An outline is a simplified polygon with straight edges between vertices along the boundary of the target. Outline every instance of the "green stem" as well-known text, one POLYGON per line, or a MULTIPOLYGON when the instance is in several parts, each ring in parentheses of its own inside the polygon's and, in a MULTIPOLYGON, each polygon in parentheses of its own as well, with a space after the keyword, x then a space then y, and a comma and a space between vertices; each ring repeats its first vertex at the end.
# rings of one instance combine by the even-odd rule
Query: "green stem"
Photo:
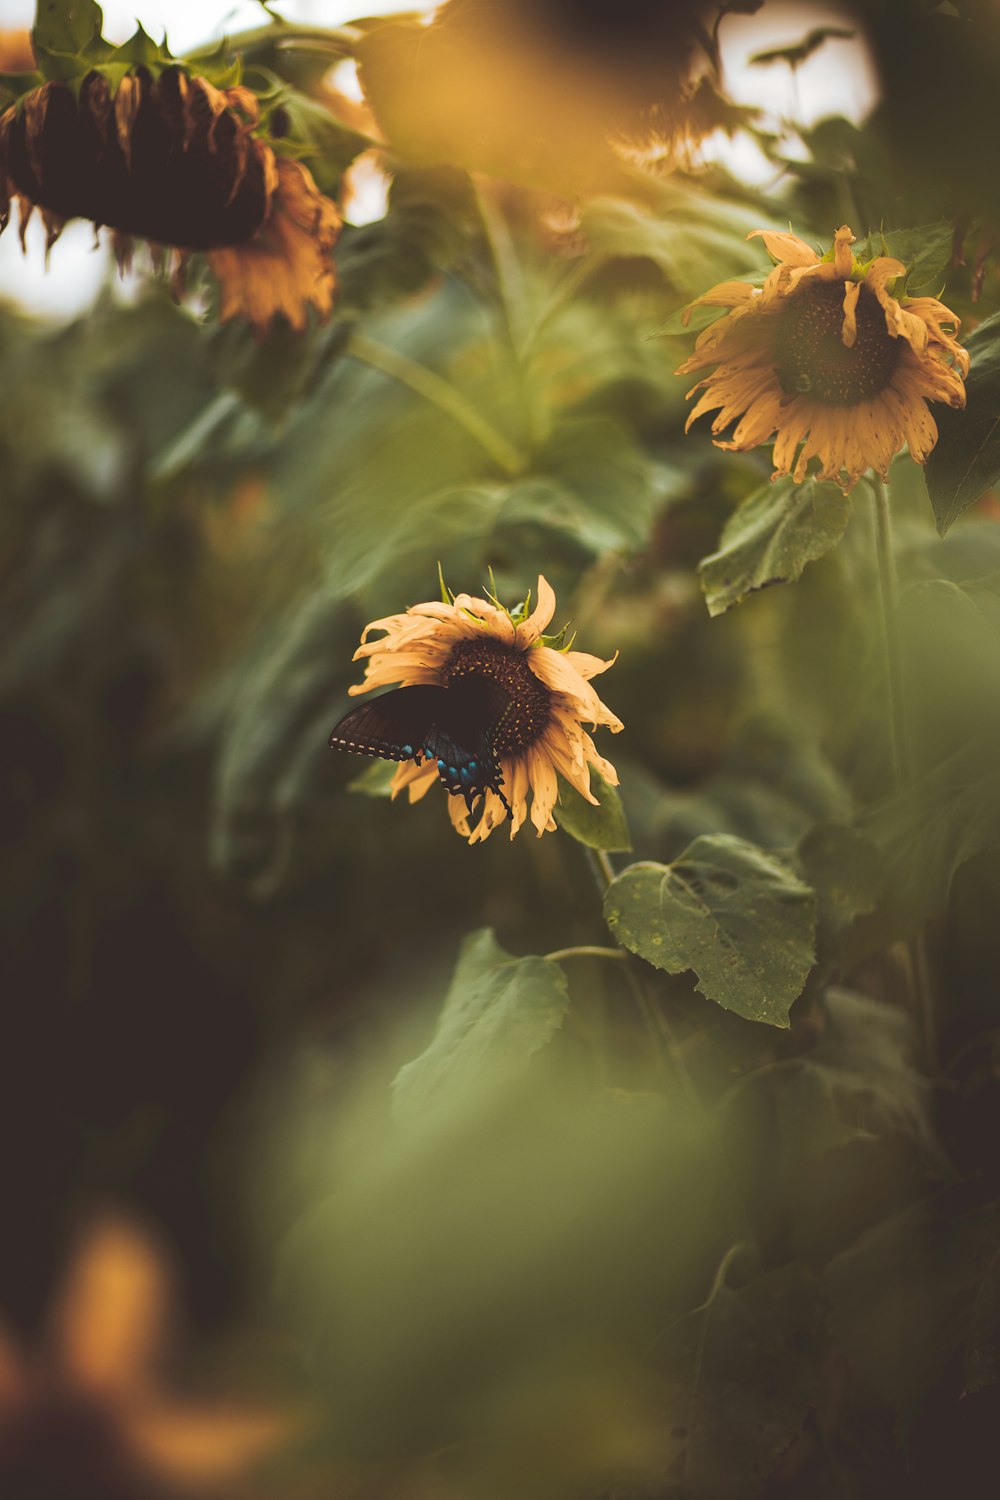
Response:
POLYGON ((553 951, 543 956, 548 960, 556 962, 575 957, 598 957, 618 961, 625 961, 628 956, 627 952, 620 948, 611 948, 594 945, 579 945, 553 951))
MULTIPOLYGON (((874 526, 885 656, 894 779, 897 791, 911 785, 913 775, 906 718, 901 645, 898 624, 899 589, 892 535, 889 486, 879 475, 873 475, 874 526)), ((934 998, 925 935, 921 933, 908 942, 910 985, 917 1024, 921 1037, 925 1064, 929 1073, 934 1074, 938 1068, 938 1048, 934 998)))
POLYGON ((473 178, 478 209, 493 262, 509 340, 515 359, 520 363, 522 350, 523 314, 525 299, 524 279, 508 226, 496 201, 494 184, 477 174, 473 178))
POLYGON ((894 553, 888 484, 876 474, 873 479, 875 542, 883 630, 893 765, 897 787, 909 784, 910 772, 903 694, 902 656, 898 627, 898 580, 894 553))
MULTIPOLYGON (((238 54, 245 58, 260 52, 267 52, 276 47, 286 49, 298 46, 321 48, 335 51, 344 56, 351 55, 363 38, 363 33, 354 27, 301 27, 293 23, 275 23, 249 29, 224 39, 226 53, 238 54)), ((179 61, 190 63, 215 56, 218 51, 218 42, 201 46, 184 55, 179 61)))
POLYGON ((482 447, 501 470, 512 477, 523 471, 526 459, 467 399, 455 386, 425 366, 392 349, 358 333, 353 333, 344 351, 347 355, 396 380, 418 394, 454 420, 482 447))

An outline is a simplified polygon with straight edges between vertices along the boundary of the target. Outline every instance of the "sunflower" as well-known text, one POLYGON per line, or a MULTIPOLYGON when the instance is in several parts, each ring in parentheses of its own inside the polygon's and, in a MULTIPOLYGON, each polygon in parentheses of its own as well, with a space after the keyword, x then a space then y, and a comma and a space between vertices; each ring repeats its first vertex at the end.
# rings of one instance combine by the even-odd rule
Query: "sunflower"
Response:
POLYGON ((698 336, 693 355, 676 371, 681 375, 715 365, 714 373, 699 381, 687 395, 701 394, 687 420, 687 429, 703 413, 715 410, 712 433, 721 433, 736 423, 729 440, 715 439, 719 448, 744 452, 774 439, 774 478, 790 474, 801 483, 811 459, 819 459, 819 478, 837 481, 846 492, 869 467, 885 477, 892 458, 906 444, 914 460, 923 464, 937 442, 937 427, 926 403, 932 400, 963 408, 969 356, 953 336, 960 319, 934 297, 908 297, 892 285, 907 272, 901 261, 883 255, 861 264, 850 250, 855 237, 846 225, 836 232, 833 249, 822 259, 796 235, 757 230, 775 264, 761 288, 742 281, 724 281, 691 304, 732 309, 698 336))
POLYGON ((248 87, 217 88, 205 78, 170 65, 155 77, 144 67, 122 77, 114 93, 106 77, 94 69, 83 78, 78 94, 64 83, 48 81, 32 89, 0 116, 0 231, 7 225, 11 199, 20 200, 22 240, 33 211, 40 209, 52 245, 68 219, 82 217, 112 229, 115 254, 122 269, 130 264, 134 236, 150 242, 156 260, 167 246, 173 251, 173 285, 179 292, 191 252, 203 252, 221 287, 221 319, 243 315, 262 334, 280 312, 296 330, 304 327, 309 305, 324 319, 332 309, 336 282, 331 252, 340 230, 340 215, 301 163, 276 153, 258 133, 259 103, 248 87))
MULTIPOLYGON (((352 696, 393 684, 451 686, 461 680, 483 681, 496 687, 507 706, 498 721, 492 739, 507 795, 493 788, 484 791, 478 821, 470 829, 469 810, 455 794, 447 799, 452 824, 471 844, 482 840, 510 813, 512 839, 529 816, 538 834, 556 829, 552 813, 559 797, 558 775, 590 803, 597 804, 589 779, 592 767, 611 785, 618 785, 617 771, 597 751, 583 724, 620 731, 623 723, 601 701, 589 681, 613 664, 594 655, 547 645, 542 633, 553 617, 556 595, 544 577, 539 576, 536 609, 510 612, 494 601, 461 594, 446 602, 422 603, 367 625, 354 659, 367 659, 365 682, 349 689, 352 696), (377 631, 385 632, 377 640, 368 639, 377 631)), ((412 803, 420 800, 439 777, 436 762, 409 759, 400 764, 392 783, 393 798, 405 788, 412 803)))

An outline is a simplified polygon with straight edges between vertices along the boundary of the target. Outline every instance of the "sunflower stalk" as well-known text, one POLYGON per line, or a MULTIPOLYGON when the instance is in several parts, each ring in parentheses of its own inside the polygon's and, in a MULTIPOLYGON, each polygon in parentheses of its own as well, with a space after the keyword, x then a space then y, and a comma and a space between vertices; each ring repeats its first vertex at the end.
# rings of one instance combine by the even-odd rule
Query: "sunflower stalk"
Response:
MULTIPOLYGON (((875 473, 872 480, 874 531, 883 635, 894 781, 897 790, 904 790, 912 781, 912 764, 906 718, 901 645, 898 624, 898 606, 899 588, 893 541, 889 484, 875 473)), ((937 1032, 934 1001, 925 936, 921 934, 908 941, 909 977, 914 1013, 922 1043, 925 1063, 929 1072, 936 1073, 938 1065, 937 1032)))

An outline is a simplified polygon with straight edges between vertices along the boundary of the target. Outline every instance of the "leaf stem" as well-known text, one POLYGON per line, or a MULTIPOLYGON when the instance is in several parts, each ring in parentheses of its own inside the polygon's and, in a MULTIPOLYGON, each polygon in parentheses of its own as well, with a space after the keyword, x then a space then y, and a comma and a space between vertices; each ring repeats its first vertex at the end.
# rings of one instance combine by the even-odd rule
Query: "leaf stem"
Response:
POLYGON ((618 961, 625 961, 628 957, 627 951, 620 948, 612 948, 595 945, 578 945, 556 950, 544 955, 547 960, 555 962, 574 957, 598 957, 618 961))
POLYGON ((344 353, 396 380, 424 398, 454 420, 479 444, 502 471, 512 477, 523 471, 525 464, 524 456, 472 404, 455 386, 427 367, 388 347, 358 333, 352 333, 344 353))
MULTIPOLYGON (((901 646, 898 625, 898 578, 893 544, 889 487, 885 480, 873 473, 872 484, 875 543, 882 617, 894 779, 897 790, 904 789, 912 783, 913 771, 907 728, 901 646)), ((921 933, 908 941, 910 987, 917 1024, 922 1040, 924 1059, 929 1074, 938 1071, 938 1042, 933 989, 925 936, 921 933)))

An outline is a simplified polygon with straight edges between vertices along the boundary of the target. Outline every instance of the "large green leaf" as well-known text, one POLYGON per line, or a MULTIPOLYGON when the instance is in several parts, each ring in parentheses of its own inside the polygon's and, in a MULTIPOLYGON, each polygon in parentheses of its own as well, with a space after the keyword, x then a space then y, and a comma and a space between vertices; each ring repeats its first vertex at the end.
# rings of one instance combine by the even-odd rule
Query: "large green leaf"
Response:
POLYGON ((973 1314, 992 1261, 1000 1248, 1000 1203, 977 1201, 979 1190, 964 1183, 949 1188, 890 1217, 857 1244, 831 1261, 824 1275, 824 1290, 831 1305, 831 1330, 862 1380, 897 1412, 897 1430, 906 1440, 924 1413, 950 1364, 961 1360, 972 1325, 973 1314))
POLYGON ((820 1400, 824 1310, 815 1277, 793 1263, 773 1271, 736 1290, 718 1280, 705 1304, 675 1323, 664 1335, 662 1349, 670 1383, 671 1436, 682 1441, 684 1469, 690 1487, 684 1493, 715 1500, 757 1494, 801 1435, 811 1412, 820 1400))
POLYGON ((965 342, 972 360, 966 386, 966 405, 962 411, 941 406, 933 408, 939 432, 938 441, 925 466, 926 481, 938 530, 943 537, 953 523, 989 488, 1000 479, 1000 314, 995 314, 976 328, 965 342))
POLYGON ((851 826, 826 822, 815 825, 803 838, 796 849, 797 860, 817 895, 820 943, 822 949, 835 948, 856 917, 875 909, 882 889, 882 873, 880 857, 872 843, 851 826))
POLYGON ((710 614, 719 616, 752 591, 799 578, 807 564, 827 554, 843 536, 850 518, 851 502, 835 485, 808 480, 801 486, 787 478, 758 488, 736 509, 723 530, 719 550, 702 561, 699 571, 710 614))
POLYGON ((697 988, 725 1008, 753 1021, 787 1027, 790 1006, 801 993, 815 956, 816 896, 784 859, 730 835, 700 837, 670 866, 643 861, 626 869, 610 886, 605 897, 605 914, 612 931, 627 948, 671 974, 693 969, 698 977, 697 988))
POLYGON ((858 828, 881 852, 884 869, 884 896, 871 925, 863 924, 869 945, 877 947, 894 937, 911 935, 946 908, 954 876, 962 866, 977 855, 1000 849, 1000 776, 993 746, 976 744, 965 748, 900 792, 885 799, 859 817, 858 828))
POLYGON ((899 1183, 913 1184, 940 1172, 940 1160, 930 1119, 930 1090, 912 1063, 913 1029, 909 1016, 897 1007, 831 985, 809 1013, 819 1043, 804 1055, 788 1057, 745 1073, 726 1098, 720 1114, 721 1139, 765 1260, 779 1263, 793 1256, 826 1256, 848 1245, 886 1212, 885 1195, 899 1183))
POLYGON ((728 833, 763 848, 780 850, 796 844, 817 822, 844 822, 851 816, 851 800, 843 783, 803 725, 771 714, 759 714, 741 723, 726 747, 717 770, 695 790, 663 789, 642 818, 640 852, 667 860, 677 857, 691 841, 704 834, 728 833))
POLYGON ((625 815, 617 789, 607 782, 596 769, 590 768, 591 791, 598 799, 599 806, 589 803, 561 777, 559 797, 554 814, 557 824, 579 842, 589 847, 610 852, 631 850, 632 846, 625 815))
POLYGON ((400 1070, 394 1082, 394 1107, 403 1112, 418 1111, 446 1096, 462 1097, 524 1071, 533 1055, 549 1041, 562 1024, 568 1005, 567 981, 559 965, 539 957, 513 958, 498 945, 491 929, 483 929, 465 938, 431 1044, 422 1054, 400 1070))

